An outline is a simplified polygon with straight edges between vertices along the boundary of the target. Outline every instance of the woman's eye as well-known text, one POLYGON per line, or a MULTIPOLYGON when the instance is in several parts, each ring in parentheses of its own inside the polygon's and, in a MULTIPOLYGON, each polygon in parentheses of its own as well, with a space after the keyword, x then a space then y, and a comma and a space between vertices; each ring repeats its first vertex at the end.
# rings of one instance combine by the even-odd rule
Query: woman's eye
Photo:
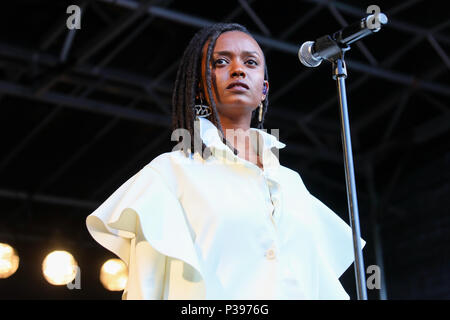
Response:
POLYGON ((221 65, 226 64, 226 60, 224 59, 218 59, 214 61, 214 65, 221 65))
POLYGON ((252 59, 251 59, 247 61, 248 64, 253 65, 258 65, 257 61, 252 59))

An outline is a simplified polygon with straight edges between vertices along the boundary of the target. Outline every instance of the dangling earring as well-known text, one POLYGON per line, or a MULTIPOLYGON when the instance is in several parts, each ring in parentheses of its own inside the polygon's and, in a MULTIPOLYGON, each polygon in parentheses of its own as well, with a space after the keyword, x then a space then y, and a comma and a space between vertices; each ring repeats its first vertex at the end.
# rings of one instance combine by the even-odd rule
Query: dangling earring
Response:
POLYGON ((212 110, 210 106, 204 105, 202 99, 201 95, 200 94, 200 104, 198 104, 194 105, 196 116, 202 118, 209 117, 207 116, 211 115, 212 110))
POLYGON ((259 105, 259 119, 258 117, 259 122, 262 122, 263 104, 262 101, 259 105))

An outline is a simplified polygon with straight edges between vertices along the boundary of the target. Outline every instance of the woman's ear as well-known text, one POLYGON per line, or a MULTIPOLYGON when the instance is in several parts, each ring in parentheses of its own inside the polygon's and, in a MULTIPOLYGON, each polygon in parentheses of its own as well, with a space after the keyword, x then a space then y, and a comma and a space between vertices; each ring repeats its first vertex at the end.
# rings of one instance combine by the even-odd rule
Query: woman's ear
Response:
POLYGON ((263 84, 263 88, 262 95, 263 93, 262 100, 263 101, 264 101, 269 91, 269 82, 265 80, 263 84))

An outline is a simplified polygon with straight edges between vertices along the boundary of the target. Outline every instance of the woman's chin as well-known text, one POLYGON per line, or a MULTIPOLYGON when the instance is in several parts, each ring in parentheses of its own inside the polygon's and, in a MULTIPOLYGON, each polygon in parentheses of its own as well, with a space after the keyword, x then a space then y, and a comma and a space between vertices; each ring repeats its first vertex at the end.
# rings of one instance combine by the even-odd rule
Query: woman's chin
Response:
POLYGON ((220 104, 219 109, 224 110, 230 109, 231 110, 241 109, 246 111, 247 112, 251 112, 257 108, 257 106, 255 105, 253 105, 247 101, 241 100, 236 100, 220 104))

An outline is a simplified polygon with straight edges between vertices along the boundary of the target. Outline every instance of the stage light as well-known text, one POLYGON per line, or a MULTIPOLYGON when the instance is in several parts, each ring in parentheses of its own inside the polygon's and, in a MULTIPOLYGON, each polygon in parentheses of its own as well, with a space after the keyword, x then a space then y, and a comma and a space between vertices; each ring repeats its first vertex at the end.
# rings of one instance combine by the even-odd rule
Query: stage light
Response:
POLYGON ((0 279, 8 278, 9 277, 14 274, 17 270, 19 265, 19 258, 17 254, 15 249, 9 245, 4 243, 0 243, 0 279))
POLYGON ((110 259, 105 262, 101 268, 100 275, 100 280, 103 285, 107 290, 114 291, 121 291, 125 289, 127 283, 128 277, 127 267, 123 261, 119 259, 110 259))
POLYGON ((76 261, 70 253, 66 251, 54 251, 47 255, 42 264, 43 275, 48 282, 53 285, 64 285, 72 281, 75 277, 77 273, 78 266, 76 261))

